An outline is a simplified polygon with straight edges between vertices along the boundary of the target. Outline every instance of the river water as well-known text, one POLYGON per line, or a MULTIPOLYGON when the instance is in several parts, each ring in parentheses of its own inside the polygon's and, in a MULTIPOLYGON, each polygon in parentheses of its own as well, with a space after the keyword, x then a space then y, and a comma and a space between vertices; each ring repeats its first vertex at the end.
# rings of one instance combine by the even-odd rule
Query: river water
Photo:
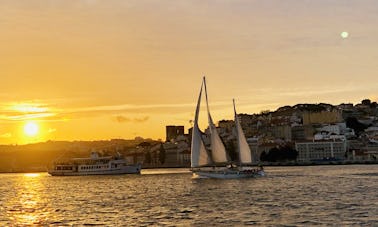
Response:
POLYGON ((188 169, 169 169, 143 170, 141 175, 97 176, 53 177, 46 173, 26 174, 0 174, 0 226, 46 225, 53 226, 90 225, 119 226, 243 226, 247 225, 264 226, 309 226, 316 225, 351 226, 378 226, 378 165, 347 165, 343 166, 274 167, 266 167, 267 176, 261 178, 224 180, 214 179, 193 179, 188 169))

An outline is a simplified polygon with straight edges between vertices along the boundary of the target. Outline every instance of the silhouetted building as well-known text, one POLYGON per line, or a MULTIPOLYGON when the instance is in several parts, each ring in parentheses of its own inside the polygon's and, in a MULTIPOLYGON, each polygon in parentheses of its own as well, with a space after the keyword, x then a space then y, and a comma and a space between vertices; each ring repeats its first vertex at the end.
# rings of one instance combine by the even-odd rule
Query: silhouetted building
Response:
POLYGON ((180 135, 184 135, 184 126, 166 126, 166 141, 170 141, 175 139, 180 135))
POLYGON ((290 141, 292 138, 292 130, 290 126, 288 125, 277 125, 279 126, 275 126, 271 127, 272 135, 274 138, 278 138, 282 139, 286 141, 290 141))
POLYGON ((224 132, 228 133, 232 133, 233 130, 235 126, 235 124, 233 120, 222 120, 218 122, 218 127, 224 129, 224 132))

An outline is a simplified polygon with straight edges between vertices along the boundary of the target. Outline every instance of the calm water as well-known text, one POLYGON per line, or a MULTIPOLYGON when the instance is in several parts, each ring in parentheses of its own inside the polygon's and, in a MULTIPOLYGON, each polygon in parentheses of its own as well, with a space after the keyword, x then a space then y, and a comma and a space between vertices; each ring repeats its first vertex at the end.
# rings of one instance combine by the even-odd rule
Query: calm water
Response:
POLYGON ((378 226, 378 165, 353 166, 344 166, 284 167, 265 168, 269 176, 262 178, 230 180, 202 179, 192 179, 190 173, 185 169, 155 170, 144 170, 141 175, 66 177, 51 177, 47 173, 33 174, 0 174, 0 226, 29 225, 53 225, 62 226, 66 225, 159 226, 203 226, 207 225, 222 226, 264 225, 273 226, 280 225, 291 226, 327 225, 348 226, 378 226))

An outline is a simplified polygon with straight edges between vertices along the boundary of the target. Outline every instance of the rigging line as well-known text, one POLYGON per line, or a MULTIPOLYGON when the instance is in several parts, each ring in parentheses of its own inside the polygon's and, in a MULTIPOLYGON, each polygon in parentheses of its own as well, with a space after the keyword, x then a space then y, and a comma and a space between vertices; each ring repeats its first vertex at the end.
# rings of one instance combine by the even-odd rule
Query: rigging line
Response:
POLYGON ((206 83, 206 79, 204 75, 203 80, 203 82, 205 90, 206 106, 207 106, 208 120, 210 125, 210 129, 211 131, 214 124, 209 110, 208 99, 207 88, 206 83))
POLYGON ((195 118, 194 125, 196 125, 196 123, 198 128, 198 118, 200 107, 201 98, 202 96, 203 82, 202 82, 200 91, 197 103, 196 113, 195 114, 195 118))

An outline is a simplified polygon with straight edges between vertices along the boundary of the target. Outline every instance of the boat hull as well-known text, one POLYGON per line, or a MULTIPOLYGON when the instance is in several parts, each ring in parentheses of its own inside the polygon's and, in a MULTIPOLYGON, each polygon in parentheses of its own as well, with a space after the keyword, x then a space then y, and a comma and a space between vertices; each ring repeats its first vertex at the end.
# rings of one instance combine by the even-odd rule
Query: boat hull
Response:
POLYGON ((247 178, 251 178, 265 176, 265 172, 263 170, 255 171, 249 171, 229 170, 219 171, 199 170, 192 170, 193 174, 202 177, 210 178, 223 179, 232 179, 247 178))
POLYGON ((95 175, 111 175, 130 174, 140 174, 141 169, 141 165, 139 164, 137 165, 129 165, 119 169, 100 170, 94 171, 76 171, 56 170, 49 170, 48 173, 53 176, 76 176, 95 175))

